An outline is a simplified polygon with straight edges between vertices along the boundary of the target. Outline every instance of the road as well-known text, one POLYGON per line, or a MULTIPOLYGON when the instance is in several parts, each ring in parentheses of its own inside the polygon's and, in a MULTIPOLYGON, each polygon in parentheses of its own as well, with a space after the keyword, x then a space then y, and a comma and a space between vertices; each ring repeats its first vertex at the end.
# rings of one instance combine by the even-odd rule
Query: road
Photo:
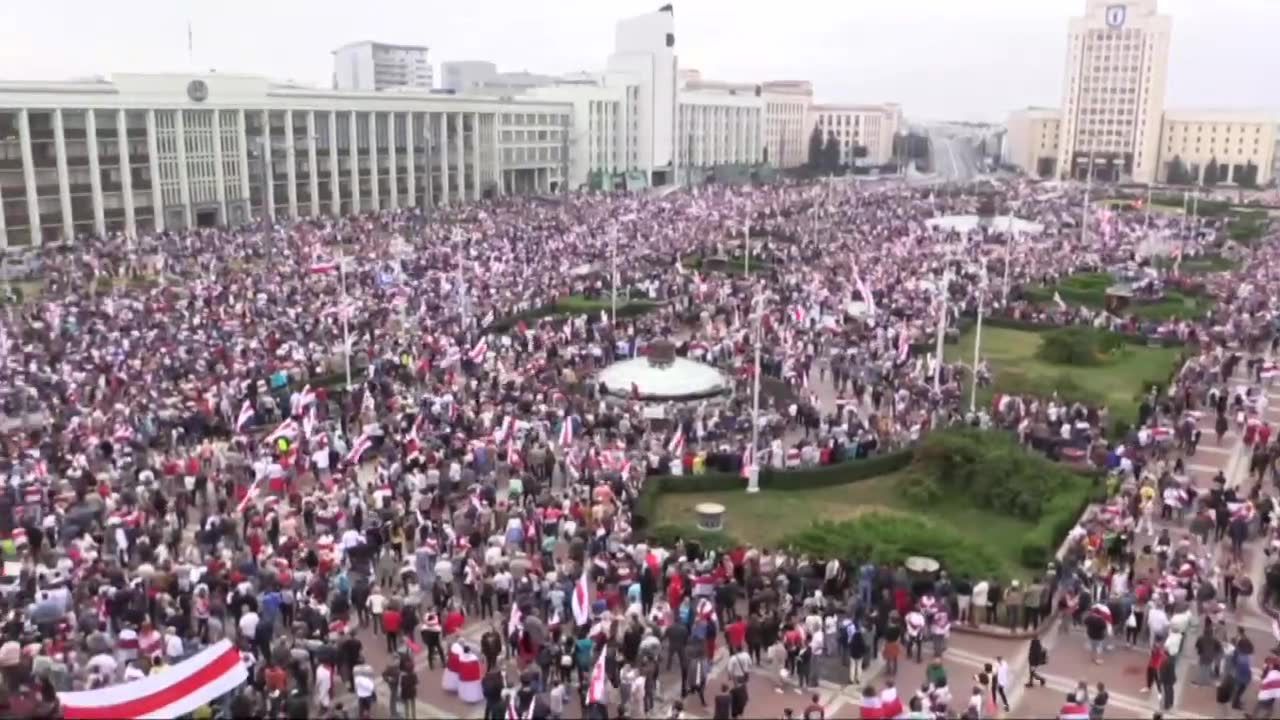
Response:
POLYGON ((974 180, 980 173, 977 152, 967 140, 953 137, 935 131, 930 133, 930 142, 932 154, 932 168, 941 180, 948 182, 968 182, 974 180))

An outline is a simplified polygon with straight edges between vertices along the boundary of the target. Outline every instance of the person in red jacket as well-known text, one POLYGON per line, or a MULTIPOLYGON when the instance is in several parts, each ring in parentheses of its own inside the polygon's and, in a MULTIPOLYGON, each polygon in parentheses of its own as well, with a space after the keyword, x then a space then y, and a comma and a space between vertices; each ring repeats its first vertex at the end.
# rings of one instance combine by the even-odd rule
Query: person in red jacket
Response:
POLYGON ((383 630, 386 636, 387 649, 388 653, 394 655, 398 650, 397 645, 398 637, 401 630, 402 620, 402 615, 398 606, 393 605, 387 607, 382 614, 382 620, 383 630))
POLYGON ((747 622, 741 618, 736 621, 727 625, 725 631, 726 641, 732 652, 738 652, 744 648, 747 629, 747 622))

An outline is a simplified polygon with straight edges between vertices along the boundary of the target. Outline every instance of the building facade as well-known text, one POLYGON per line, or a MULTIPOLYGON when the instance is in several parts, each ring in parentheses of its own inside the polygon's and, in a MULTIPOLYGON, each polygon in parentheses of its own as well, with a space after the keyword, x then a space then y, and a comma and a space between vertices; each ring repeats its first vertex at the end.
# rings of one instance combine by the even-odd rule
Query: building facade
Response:
POLYGON ((398 88, 407 88, 428 91, 434 87, 433 70, 428 58, 428 48, 424 46, 387 44, 369 41, 363 41, 346 45, 334 51, 334 88, 342 90, 377 91, 398 88))
POLYGON ((1159 182, 1169 182, 1171 169, 1179 165, 1195 184, 1236 184, 1242 182, 1261 186, 1270 183, 1273 175, 1279 118, 1269 114, 1229 110, 1186 110, 1164 112, 1159 144, 1160 148, 1159 182), (1206 178, 1206 172, 1211 168, 1215 169, 1214 178, 1206 178))
POLYGON ((791 168, 804 165, 808 160, 808 141, 813 126, 809 119, 813 101, 813 87, 809 81, 770 81, 762 84, 762 94, 765 103, 764 120, 764 162, 779 168, 791 168))
POLYGON ((719 83, 697 80, 688 82, 678 93, 676 128, 677 163, 682 173, 703 171, 726 165, 755 165, 763 162, 764 147, 765 102, 758 85, 719 83))
MULTIPOLYGON (((883 165, 893 160, 893 139, 902 126, 901 108, 896 104, 888 103, 880 105, 856 105, 828 104, 814 105, 811 110, 813 126, 818 129, 825 141, 829 134, 834 134, 840 148, 840 165, 859 165, 883 165), (865 157, 857 158, 859 147, 865 149, 865 157)), ((810 130, 805 136, 805 154, 807 159, 810 130)))
POLYGON ((1069 20, 1069 37, 1065 71, 1061 137, 1056 170, 1062 178, 1084 178, 1091 168, 1096 178, 1150 183, 1156 180, 1159 164, 1161 123, 1167 79, 1171 18, 1158 13, 1156 0, 1087 0, 1085 16, 1069 20))
POLYGON ((1057 165, 1061 135, 1061 111, 1055 108, 1027 108, 1011 113, 1006 124, 1007 131, 1004 138, 1001 154, 1002 162, 1018 167, 1029 176, 1044 178, 1057 177, 1057 165))
POLYGON ((636 171, 633 134, 627 131, 632 125, 628 116, 628 96, 632 89, 623 78, 616 78, 611 82, 603 78, 593 79, 580 78, 576 81, 531 89, 523 97, 568 104, 572 109, 570 129, 566 136, 564 173, 569 189, 577 189, 585 186, 608 189, 616 187, 614 180, 630 171, 636 171))
POLYGON ((634 138, 634 165, 648 174, 648 185, 662 185, 671 183, 676 174, 674 150, 677 94, 677 64, 672 6, 668 5, 657 11, 618 21, 615 34, 615 52, 607 59, 607 74, 616 77, 626 76, 628 89, 626 116, 630 126, 625 131, 634 138))
POLYGON ((415 206, 440 206, 504 192, 551 192, 563 185, 564 144, 573 117, 566 103, 413 93, 346 92, 273 83, 259 76, 211 75, 117 75, 109 82, 0 82, 0 246, 36 244, 116 231, 133 235, 171 228, 240 223, 255 217, 293 218, 415 206))

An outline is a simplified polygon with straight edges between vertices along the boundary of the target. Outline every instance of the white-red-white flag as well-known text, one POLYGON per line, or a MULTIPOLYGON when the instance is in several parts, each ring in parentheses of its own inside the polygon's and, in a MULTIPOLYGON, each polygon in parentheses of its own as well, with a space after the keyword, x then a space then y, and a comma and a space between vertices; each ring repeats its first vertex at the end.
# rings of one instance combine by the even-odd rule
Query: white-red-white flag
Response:
POLYGON ((589 574, 590 566, 588 563, 574 586, 571 598, 571 607, 575 621, 578 626, 586 625, 590 619, 590 607, 589 574))
POLYGON ((239 413, 236 424, 236 432, 243 432, 254 416, 254 409, 249 401, 245 399, 239 413))

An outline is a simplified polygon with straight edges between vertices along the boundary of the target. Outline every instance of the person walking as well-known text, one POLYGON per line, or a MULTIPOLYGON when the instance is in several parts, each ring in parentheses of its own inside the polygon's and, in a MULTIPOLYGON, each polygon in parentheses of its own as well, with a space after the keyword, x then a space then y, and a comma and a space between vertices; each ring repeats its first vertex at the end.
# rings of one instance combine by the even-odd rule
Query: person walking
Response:
POLYGON ((1040 670, 1047 665, 1048 659, 1048 655, 1039 637, 1038 636, 1033 637, 1029 648, 1028 655, 1029 676, 1025 687, 1031 688, 1036 680, 1040 681, 1041 688, 1045 686, 1047 681, 1041 673, 1040 675, 1040 670))
POLYGON ((997 699, 997 694, 1000 703, 1006 713, 1010 712, 1010 705, 1007 698, 1006 689, 1010 682, 1010 670, 1007 661, 1001 656, 996 657, 995 671, 992 680, 992 698, 993 704, 997 699))

